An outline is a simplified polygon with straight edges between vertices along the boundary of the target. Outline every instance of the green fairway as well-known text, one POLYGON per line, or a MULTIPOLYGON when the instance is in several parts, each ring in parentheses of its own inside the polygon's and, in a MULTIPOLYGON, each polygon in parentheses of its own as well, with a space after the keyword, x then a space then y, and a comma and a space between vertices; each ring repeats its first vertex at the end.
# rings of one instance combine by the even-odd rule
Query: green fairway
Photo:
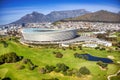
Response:
POLYGON ((107 77, 108 75, 116 73, 120 68, 120 64, 116 64, 117 61, 120 61, 120 53, 116 51, 111 52, 105 51, 96 50, 91 48, 83 48, 83 50, 78 50, 80 49, 76 48, 76 51, 68 49, 64 50, 63 49, 47 48, 40 48, 34 47, 36 48, 30 48, 27 46, 21 44, 17 42, 7 40, 6 42, 9 44, 7 48, 4 48, 3 44, 1 42, 0 45, 0 55, 10 52, 16 52, 19 56, 23 56, 25 58, 31 59, 31 61, 35 64, 39 66, 33 70, 32 71, 26 68, 21 70, 18 70, 16 67, 17 65, 21 63, 22 62, 12 63, 8 63, 0 65, 0 77, 9 77, 13 80, 41 80, 45 78, 46 79, 53 78, 57 78, 61 80, 107 80, 107 77), (39 73, 39 68, 41 68, 47 65, 56 65, 58 63, 63 63, 70 67, 70 69, 75 68, 75 69, 79 69, 81 67, 85 66, 90 70, 91 74, 92 75, 88 75, 80 77, 79 78, 75 76, 65 76, 61 73, 52 72, 50 73, 43 74, 39 73), (103 57, 107 58, 109 56, 113 56, 115 64, 108 64, 108 69, 106 70, 101 70, 99 66, 95 63, 97 62, 88 61, 83 59, 74 58, 74 55, 72 54, 76 53, 76 52, 81 54, 84 53, 88 53, 94 56, 103 57), (61 58, 56 58, 54 54, 53 55, 53 51, 60 51, 63 55, 63 57, 61 58))

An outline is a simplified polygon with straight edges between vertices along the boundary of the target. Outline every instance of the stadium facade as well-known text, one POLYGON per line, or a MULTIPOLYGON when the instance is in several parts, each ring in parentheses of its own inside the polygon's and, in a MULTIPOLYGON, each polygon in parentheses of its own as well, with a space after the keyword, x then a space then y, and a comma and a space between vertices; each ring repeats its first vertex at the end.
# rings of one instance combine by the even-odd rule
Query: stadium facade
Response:
POLYGON ((77 35, 77 31, 75 29, 63 30, 48 29, 36 28, 26 28, 22 30, 22 33, 24 40, 38 42, 54 42, 69 40, 75 38, 77 35))
POLYGON ((47 29, 43 28, 45 29, 39 28, 24 28, 26 29, 22 29, 22 36, 23 36, 20 40, 21 43, 24 44, 57 44, 67 46, 70 44, 74 44, 78 43, 79 44, 81 42, 87 46, 88 47, 93 47, 93 45, 97 45, 95 47, 99 45, 107 46, 108 47, 112 46, 112 43, 104 40, 100 40, 100 39, 88 36, 82 35, 81 35, 77 37, 78 33, 77 35, 77 31, 76 29, 60 30, 51 29, 47 29))

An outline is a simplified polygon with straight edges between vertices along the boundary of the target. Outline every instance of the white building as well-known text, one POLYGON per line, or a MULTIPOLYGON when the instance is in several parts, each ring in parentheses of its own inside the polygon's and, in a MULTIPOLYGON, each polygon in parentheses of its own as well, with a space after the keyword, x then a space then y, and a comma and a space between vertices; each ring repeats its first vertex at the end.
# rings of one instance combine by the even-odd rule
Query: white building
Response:
POLYGON ((96 44, 84 44, 81 46, 86 47, 92 47, 93 48, 99 46, 96 44))
POLYGON ((63 43, 59 46, 64 47, 69 47, 69 44, 63 43))
POLYGON ((100 40, 96 42, 99 44, 107 47, 113 46, 112 45, 112 43, 107 41, 100 40))

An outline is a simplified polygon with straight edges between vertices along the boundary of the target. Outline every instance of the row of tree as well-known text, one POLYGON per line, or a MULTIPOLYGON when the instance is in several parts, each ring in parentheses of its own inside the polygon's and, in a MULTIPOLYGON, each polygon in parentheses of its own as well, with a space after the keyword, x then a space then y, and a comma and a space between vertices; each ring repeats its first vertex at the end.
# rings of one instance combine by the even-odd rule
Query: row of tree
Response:
POLYGON ((81 77, 83 75, 89 75, 90 73, 89 68, 88 70, 85 66, 80 68, 79 70, 75 69, 70 69, 69 66, 68 66, 63 63, 59 63, 57 64, 55 65, 57 66, 54 66, 50 65, 52 66, 47 65, 44 67, 40 69, 40 73, 44 74, 49 73, 53 71, 56 72, 60 72, 64 75, 70 76, 74 75, 78 77, 81 77))
POLYGON ((96 50, 102 50, 100 51, 105 50, 107 50, 103 47, 95 47, 96 50))
POLYGON ((9 63, 13 63, 18 61, 22 59, 23 57, 22 56, 18 56, 15 52, 9 52, 11 53, 4 54, 0 56, 0 64, 9 63))
POLYGON ((102 39, 109 41, 117 41, 117 38, 115 37, 108 37, 109 35, 109 33, 104 33, 106 34, 97 34, 97 38, 102 39))
POLYGON ((25 69, 23 68, 28 68, 29 70, 33 70, 37 67, 39 67, 37 65, 33 64, 33 62, 29 59, 25 58, 27 59, 23 58, 25 59, 22 59, 22 64, 18 64, 17 67, 18 70, 25 69))

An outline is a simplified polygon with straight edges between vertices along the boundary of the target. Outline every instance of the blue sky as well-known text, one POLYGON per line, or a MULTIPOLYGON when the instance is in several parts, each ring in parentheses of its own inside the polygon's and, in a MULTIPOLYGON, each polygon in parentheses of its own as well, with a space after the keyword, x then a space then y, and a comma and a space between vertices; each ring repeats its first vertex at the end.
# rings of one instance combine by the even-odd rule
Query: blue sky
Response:
POLYGON ((68 10, 79 9, 85 9, 89 11, 94 12, 100 10, 107 10, 112 12, 116 12, 120 11, 120 0, 0 0, 0 25, 6 24, 10 23, 19 19, 23 16, 29 13, 32 13, 34 11, 41 12, 39 13, 47 14, 51 12, 52 11, 68 10))

